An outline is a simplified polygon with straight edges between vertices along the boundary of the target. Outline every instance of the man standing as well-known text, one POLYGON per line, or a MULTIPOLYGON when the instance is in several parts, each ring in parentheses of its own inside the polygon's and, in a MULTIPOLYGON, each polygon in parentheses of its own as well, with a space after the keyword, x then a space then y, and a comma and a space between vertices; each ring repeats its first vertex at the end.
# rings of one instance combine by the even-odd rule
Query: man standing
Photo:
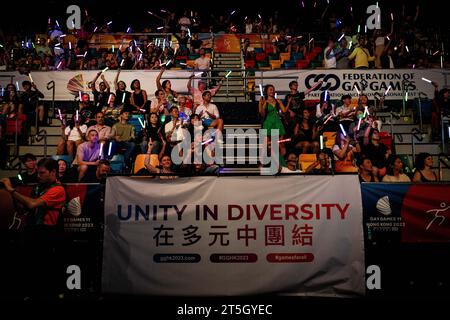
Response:
POLYGON ((29 211, 27 217, 25 232, 25 239, 26 261, 22 264, 25 268, 24 272, 27 276, 27 283, 32 291, 40 294, 49 290, 55 290, 55 279, 57 279, 56 271, 55 250, 56 245, 60 240, 58 236, 62 229, 61 219, 62 212, 66 199, 66 193, 64 187, 57 181, 58 163, 54 159, 48 158, 44 158, 39 161, 37 165, 38 169, 38 178, 39 182, 33 190, 30 197, 24 195, 16 191, 12 185, 10 179, 6 178, 1 180, 7 190, 15 201, 29 211))

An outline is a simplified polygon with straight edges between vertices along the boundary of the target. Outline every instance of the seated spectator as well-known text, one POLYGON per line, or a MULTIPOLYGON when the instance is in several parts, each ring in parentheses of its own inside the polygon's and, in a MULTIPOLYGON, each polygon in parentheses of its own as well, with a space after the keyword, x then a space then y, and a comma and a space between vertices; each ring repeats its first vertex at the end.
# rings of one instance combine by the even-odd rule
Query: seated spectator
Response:
POLYGON ((294 153, 290 153, 288 156, 286 161, 287 167, 283 166, 282 165, 280 173, 299 173, 303 172, 298 168, 298 158, 296 154, 294 153))
POLYGON ((340 124, 342 124, 345 130, 349 131, 350 124, 353 122, 355 117, 356 111, 355 109, 351 107, 351 96, 347 94, 341 97, 342 105, 341 107, 336 108, 336 114, 338 118, 340 124))
POLYGON ((164 131, 166 138, 167 141, 171 142, 175 142, 180 141, 184 139, 184 137, 183 133, 181 129, 183 123, 181 118, 180 120, 179 117, 179 111, 177 107, 173 106, 170 110, 171 117, 171 121, 165 124, 164 131))
POLYGON ((161 124, 159 121, 158 115, 155 113, 151 113, 149 117, 149 125, 146 125, 144 138, 141 144, 142 153, 148 153, 147 147, 151 144, 152 148, 151 150, 151 154, 158 154, 161 149, 163 140, 164 140, 161 136, 161 124))
POLYGON ((332 172, 330 163, 330 159, 328 155, 325 151, 321 150, 316 154, 316 161, 306 168, 305 173, 322 174, 331 174, 332 172), (316 167, 319 166, 318 168, 316 167))
POLYGON ((57 180, 62 183, 68 183, 76 181, 74 180, 72 176, 69 164, 67 164, 65 160, 61 159, 60 159, 57 161, 58 165, 57 180))
POLYGON ((161 83, 160 81, 163 73, 164 73, 165 69, 166 68, 162 67, 159 74, 158 75, 156 81, 157 89, 159 90, 163 90, 165 93, 166 98, 168 102, 172 105, 176 104, 176 98, 178 97, 178 93, 172 89, 170 80, 165 80, 161 83))
POLYGON ((359 144, 354 140, 352 145, 349 136, 345 136, 341 131, 336 134, 336 140, 332 150, 335 158, 335 172, 358 172, 358 168, 354 165, 355 157, 355 153, 359 153, 360 149, 359 144))
POLYGON ((200 55, 200 57, 195 60, 194 63, 194 69, 197 70, 207 72, 211 70, 210 64, 211 62, 210 58, 205 56, 205 51, 204 49, 200 49, 199 53, 200 55))
POLYGON ((169 155, 164 155, 161 160, 161 166, 159 167, 154 167, 150 162, 150 157, 146 158, 145 166, 147 170, 151 173, 158 174, 164 174, 159 176, 159 179, 163 180, 168 179, 174 179, 178 178, 177 176, 169 175, 167 174, 174 174, 174 173, 171 168, 172 167, 172 163, 171 159, 169 155))
POLYGON ((62 135, 61 139, 57 147, 57 155, 61 155, 68 154, 74 160, 77 150, 78 146, 84 141, 87 130, 87 126, 76 121, 73 119, 68 122, 69 126, 66 127, 64 122, 61 123, 62 135))
POLYGON ((311 119, 309 110, 305 109, 303 111, 303 116, 301 122, 296 124, 294 131, 294 143, 296 149, 300 149, 301 153, 316 153, 319 149, 319 144, 317 141, 318 136, 318 132, 316 127, 311 119))
POLYGON ((118 120, 120 115, 120 111, 123 109, 122 104, 117 104, 116 101, 116 96, 114 93, 110 93, 109 101, 108 105, 104 106, 101 111, 104 115, 105 120, 105 124, 110 127, 115 124, 118 120))
POLYGON ((155 113, 159 115, 169 115, 169 110, 171 107, 171 105, 167 99, 164 90, 159 89, 155 91, 155 96, 156 98, 151 100, 150 109, 150 113, 155 113))
POLYGON ((379 182, 378 178, 374 172, 375 172, 374 168, 373 168, 371 160, 367 158, 365 158, 359 161, 358 160, 359 174, 359 179, 360 183, 365 182, 379 182))
POLYGON ((204 91, 202 95, 203 103, 199 107, 195 109, 195 114, 198 114, 200 117, 204 126, 207 127, 212 127, 217 129, 221 131, 223 130, 223 121, 220 116, 218 109, 216 105, 211 103, 211 91, 204 91))
POLYGON ((147 98, 147 93, 145 90, 141 89, 140 81, 136 79, 132 81, 131 86, 132 92, 130 100, 130 110, 126 110, 136 113, 140 113, 142 109, 143 110, 146 110, 147 98))
POLYGON ((95 172, 91 171, 90 171, 85 175, 81 181, 83 183, 99 183, 104 184, 106 183, 106 179, 108 175, 110 172, 110 162, 107 160, 103 159, 98 161, 95 172))
POLYGON ((81 181, 86 174, 88 170, 95 170, 101 156, 100 153, 100 145, 98 142, 98 134, 96 130, 91 130, 87 132, 87 141, 79 145, 77 149, 77 154, 73 163, 73 165, 78 165, 78 181, 81 181))
POLYGON ((433 160, 432 156, 428 153, 420 153, 416 156, 415 163, 415 172, 413 178, 413 182, 435 182, 439 181, 437 174, 432 170, 433 164, 433 160))
POLYGON ((105 116, 103 112, 97 112, 95 116, 96 124, 91 126, 86 131, 95 130, 99 133, 98 134, 99 143, 106 143, 111 135, 111 127, 105 125, 105 116))
POLYGON ((16 88, 13 84, 8 84, 5 91, 2 95, 2 114, 7 116, 14 117, 19 111, 20 98, 16 88))
POLYGON ((185 121, 188 121, 190 116, 192 115, 192 109, 188 107, 187 106, 187 100, 186 96, 181 96, 181 94, 178 98, 178 106, 180 118, 181 118, 185 121))
POLYGON ((135 129, 132 125, 128 123, 129 116, 129 112, 123 109, 120 115, 120 121, 113 126, 110 137, 111 140, 115 141, 116 149, 117 147, 121 148, 125 150, 124 155, 126 163, 131 167, 133 153, 135 148, 135 129))
POLYGON ((388 163, 386 175, 383 177, 382 182, 392 183, 393 182, 404 182, 406 183, 411 182, 410 178, 405 174, 403 172, 403 168, 404 166, 402 161, 400 157, 396 155, 390 155, 387 162, 388 163))
POLYGON ((386 173, 386 165, 387 159, 391 153, 391 151, 384 144, 380 143, 379 131, 377 129, 367 128, 365 134, 364 143, 361 151, 363 156, 371 160, 372 164, 374 168, 374 172, 376 173, 377 177, 383 177, 386 173))
POLYGON ((126 83, 123 81, 118 81, 118 80, 121 70, 120 66, 117 71, 116 76, 114 82, 115 90, 115 105, 120 107, 123 108, 129 106, 130 102, 131 94, 130 92, 126 90, 126 83))
POLYGON ((25 184, 34 183, 38 183, 37 163, 37 159, 34 155, 30 153, 27 153, 21 157, 20 158, 21 161, 25 168, 25 171, 21 171, 20 174, 23 183, 25 184))

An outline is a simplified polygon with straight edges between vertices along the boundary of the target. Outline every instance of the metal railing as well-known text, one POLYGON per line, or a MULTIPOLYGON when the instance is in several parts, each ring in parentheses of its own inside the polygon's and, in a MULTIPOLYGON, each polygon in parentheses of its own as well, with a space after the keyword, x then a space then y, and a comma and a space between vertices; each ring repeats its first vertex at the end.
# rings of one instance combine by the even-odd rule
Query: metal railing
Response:
POLYGON ((37 131, 35 138, 36 142, 40 142, 40 141, 44 140, 44 157, 47 157, 47 147, 48 149, 47 142, 47 131, 44 129, 37 131))
POLYGON ((416 146, 415 145, 416 141, 420 142, 424 141, 423 140, 422 132, 417 129, 418 128, 414 128, 411 130, 412 152, 412 160, 414 167, 415 165, 415 154, 416 154, 415 150, 416 146))
POLYGON ((52 117, 49 117, 49 123, 52 124, 52 121, 54 117, 55 113, 55 81, 51 80, 53 81, 48 82, 47 85, 47 90, 52 90, 52 98, 51 103, 52 117))

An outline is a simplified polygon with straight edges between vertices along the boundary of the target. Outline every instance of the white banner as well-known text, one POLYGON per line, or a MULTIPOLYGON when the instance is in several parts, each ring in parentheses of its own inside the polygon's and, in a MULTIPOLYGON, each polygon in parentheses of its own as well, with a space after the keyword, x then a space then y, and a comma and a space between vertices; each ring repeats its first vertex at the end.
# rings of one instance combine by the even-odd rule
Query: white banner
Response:
POLYGON ((103 256, 102 291, 110 293, 172 295, 242 295, 274 292, 299 295, 337 296, 360 295, 365 294, 365 281, 361 194, 357 176, 336 176, 254 177, 208 177, 182 178, 175 180, 154 180, 146 178, 112 177, 107 179, 105 206, 105 222, 103 256))
MULTIPOLYGON (((299 90, 304 91, 317 81, 324 80, 322 88, 311 93, 305 99, 312 100, 318 100, 322 91, 328 90, 332 99, 340 99, 343 94, 350 94, 357 98, 357 92, 354 88, 354 84, 358 85, 358 91, 362 89, 361 80, 367 81, 367 87, 364 91, 371 100, 376 92, 383 94, 390 85, 391 87, 386 97, 387 100, 403 99, 406 91, 402 89, 404 84, 408 86, 408 99, 419 97, 419 93, 431 99, 434 97, 434 87, 429 83, 422 80, 423 78, 437 82, 441 87, 446 85, 444 73, 447 70, 435 69, 384 69, 358 70, 354 69, 344 70, 333 69, 335 70, 318 69, 314 70, 286 70, 264 71, 262 76, 268 78, 263 80, 256 79, 256 89, 260 83, 265 84, 273 84, 278 92, 283 93, 289 92, 289 82, 293 80, 299 80, 299 90)), ((67 85, 72 78, 81 75, 83 80, 83 88, 85 92, 92 93, 86 84, 93 80, 99 70, 93 71, 66 71, 32 72, 33 80, 44 95, 46 100, 51 100, 53 90, 47 90, 47 83, 55 80, 55 101, 71 101, 76 97, 68 91, 67 85)), ((156 80, 159 70, 122 70, 119 79, 125 82, 129 92, 131 83, 135 79, 140 80, 142 89, 146 90, 149 98, 153 98, 156 90, 156 80)), ((188 78, 193 72, 178 70, 173 71, 167 70, 163 75, 162 81, 170 78, 172 85, 172 90, 186 94, 188 78), (174 78, 186 78, 184 79, 172 79, 174 78)), ((12 80, 14 84, 18 83, 21 91, 21 81, 30 79, 27 75, 22 75, 17 72, 1 72, 0 84, 3 88, 12 80)), ((109 69, 104 75, 110 86, 114 88, 113 82, 117 71, 109 69)), ((261 72, 257 72, 257 77, 261 76, 261 72)), ((257 88, 256 93, 260 94, 257 88)), ((193 85, 197 85, 196 80, 193 85)))
POLYGON ((322 87, 310 93, 306 98, 308 100, 319 100, 321 92, 327 89, 332 100, 340 100, 341 96, 345 94, 351 94, 355 99, 358 95, 357 90, 353 88, 358 85, 358 90, 364 92, 370 99, 374 99, 374 95, 377 91, 381 96, 386 92, 388 87, 391 87, 386 96, 386 100, 394 100, 405 99, 407 85, 408 99, 418 98, 421 92, 421 99, 426 96, 430 99, 434 99, 434 86, 428 82, 421 79, 423 78, 437 82, 441 88, 447 84, 444 74, 448 70, 436 69, 373 69, 367 70, 347 69, 343 70, 335 69, 316 69, 314 70, 279 70, 264 72, 264 77, 271 77, 262 81, 258 79, 256 83, 257 88, 259 83, 266 84, 273 84, 278 92, 289 92, 289 82, 297 78, 299 85, 299 91, 304 91, 318 81, 323 80, 322 87), (270 79, 270 78, 284 77, 287 79, 270 79))
MULTIPOLYGON (((82 78, 82 84, 79 89, 91 94, 92 91, 88 88, 88 83, 94 79, 99 70, 93 71, 60 71, 38 72, 32 72, 31 75, 38 88, 44 95, 46 100, 52 100, 52 90, 47 90, 47 84, 51 81, 55 81, 55 101, 73 101, 76 96, 66 88, 70 80, 75 77, 78 79, 82 78)), ((126 90, 131 91, 130 84, 135 79, 140 80, 141 88, 146 90, 149 99, 155 98, 154 94, 157 89, 156 80, 160 70, 150 70, 140 71, 122 70, 119 79, 125 82, 127 86, 126 90)), ((193 72, 181 71, 173 71, 167 70, 163 75, 161 81, 172 78, 187 78, 185 79, 171 79, 172 89, 178 92, 187 92, 187 86, 188 78, 193 72)), ((17 72, 2 72, 0 79, 0 85, 4 87, 11 82, 10 75, 15 86, 17 81, 21 92, 23 89, 21 83, 25 80, 31 80, 27 75, 22 75, 17 72)), ((111 92, 115 92, 113 80, 114 81, 117 71, 115 70, 109 70, 103 74, 111 87, 111 92)), ((99 77, 97 84, 102 81, 99 77)), ((197 85, 197 81, 194 81, 194 85, 197 85)))

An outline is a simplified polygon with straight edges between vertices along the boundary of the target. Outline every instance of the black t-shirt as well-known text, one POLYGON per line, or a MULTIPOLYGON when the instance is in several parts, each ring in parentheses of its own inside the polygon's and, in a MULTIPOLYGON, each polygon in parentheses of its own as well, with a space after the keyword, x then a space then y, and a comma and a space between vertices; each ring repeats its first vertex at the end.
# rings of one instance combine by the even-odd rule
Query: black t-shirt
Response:
POLYGON ((95 90, 93 90, 94 101, 94 105, 97 107, 101 107, 100 108, 107 105, 110 93, 110 92, 107 88, 106 90, 102 92, 95 90))
POLYGON ((304 102, 305 96, 304 92, 298 92, 295 94, 290 94, 292 93, 287 94, 284 101, 284 105, 287 106, 288 101, 289 97, 292 97, 291 104, 289 109, 293 111, 296 115, 300 115, 301 116, 303 111, 305 108, 304 102))
POLYGON ((24 105, 25 111, 26 112, 31 112, 35 111, 36 105, 39 101, 39 98, 44 98, 44 96, 41 92, 35 91, 29 90, 31 91, 26 91, 21 94, 20 99, 21 103, 24 105))

